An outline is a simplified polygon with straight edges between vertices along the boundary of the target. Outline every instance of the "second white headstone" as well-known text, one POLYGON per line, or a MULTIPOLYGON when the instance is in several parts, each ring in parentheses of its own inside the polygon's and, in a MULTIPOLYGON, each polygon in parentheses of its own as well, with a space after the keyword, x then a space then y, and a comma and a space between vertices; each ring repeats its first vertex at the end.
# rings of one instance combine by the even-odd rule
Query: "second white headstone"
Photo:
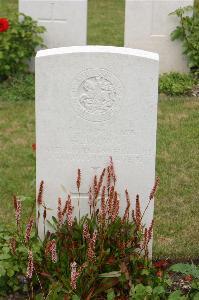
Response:
POLYGON ((48 48, 52 48, 68 46, 86 45, 87 41, 87 0, 19 0, 19 12, 31 16, 34 20, 38 21, 38 24, 45 27, 46 31, 44 35, 44 43, 48 48))
POLYGON ((169 14, 177 9, 177 8, 193 4, 193 0, 126 0, 125 11, 125 46, 134 48, 143 49, 147 51, 153 51, 158 53, 160 57, 160 73, 169 72, 171 71, 186 72, 188 71, 186 56, 182 54, 182 45, 180 41, 171 41, 170 34, 179 24, 179 20, 177 16, 169 14))

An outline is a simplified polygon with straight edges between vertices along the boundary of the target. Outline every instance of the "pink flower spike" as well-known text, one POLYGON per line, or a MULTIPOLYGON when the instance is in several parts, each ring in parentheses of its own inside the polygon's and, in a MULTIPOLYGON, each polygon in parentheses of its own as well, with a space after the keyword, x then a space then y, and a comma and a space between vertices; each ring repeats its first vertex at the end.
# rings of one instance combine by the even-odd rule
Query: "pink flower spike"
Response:
POLYGON ((76 183, 78 192, 79 192, 81 183, 81 171, 79 168, 78 171, 76 183))
POLYGON ((73 223, 72 212, 73 214, 73 208, 72 204, 71 197, 72 196, 68 195, 68 202, 66 214, 67 222, 69 227, 72 227, 73 223))
POLYGON ((110 159, 110 172, 115 186, 116 180, 116 178, 114 166, 113 161, 111 156, 110 159))
POLYGON ((93 205, 93 199, 91 186, 88 193, 89 195, 89 199, 88 203, 90 207, 90 209, 93 205))
POLYGON ((27 275, 26 273, 27 278, 31 279, 33 274, 34 269, 33 258, 33 254, 31 250, 29 250, 28 255, 28 260, 27 275))
POLYGON ((95 248, 97 236, 97 231, 95 230, 93 234, 92 239, 90 238, 91 239, 87 240, 88 244, 88 250, 87 252, 88 260, 92 262, 95 262, 96 258, 95 252, 95 248))
POLYGON ((154 197, 157 191, 157 189, 159 185, 159 182, 160 180, 158 176, 155 181, 154 185, 149 196, 149 198, 151 201, 154 197))
POLYGON ((83 238, 86 240, 90 240, 90 235, 88 225, 87 223, 84 223, 83 228, 83 238))
POLYGON ((79 273, 77 270, 77 264, 74 260, 74 262, 70 264, 71 270, 71 279, 70 283, 73 290, 76 290, 77 286, 77 280, 80 274, 79 273))
POLYGON ((60 196, 58 199, 57 216, 59 224, 60 225, 64 224, 63 223, 62 207, 62 202, 60 196))
POLYGON ((19 225, 19 222, 21 218, 21 213, 22 205, 20 200, 16 200, 16 209, 15 214, 17 226, 19 225))
POLYGON ((51 259, 53 263, 56 263, 58 259, 57 255, 56 246, 56 242, 54 239, 50 241, 47 246, 45 252, 48 256, 49 253, 51 255, 51 259))
POLYGON ((25 243, 28 243, 29 242, 32 229, 34 222, 34 221, 33 217, 31 217, 26 227, 25 239, 25 243))

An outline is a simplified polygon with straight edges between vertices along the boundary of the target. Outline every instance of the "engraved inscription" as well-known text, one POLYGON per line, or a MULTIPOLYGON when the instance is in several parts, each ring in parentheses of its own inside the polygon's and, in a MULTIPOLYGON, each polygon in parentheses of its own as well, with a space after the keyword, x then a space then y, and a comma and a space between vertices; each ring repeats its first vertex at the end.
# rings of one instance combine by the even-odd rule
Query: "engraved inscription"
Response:
POLYGON ((82 117, 88 120, 93 121, 101 121, 106 120, 112 117, 114 112, 119 108, 120 104, 122 87, 120 82, 113 74, 106 70, 102 69, 88 69, 75 78, 73 82, 72 92, 72 96, 73 106, 78 114, 82 117))

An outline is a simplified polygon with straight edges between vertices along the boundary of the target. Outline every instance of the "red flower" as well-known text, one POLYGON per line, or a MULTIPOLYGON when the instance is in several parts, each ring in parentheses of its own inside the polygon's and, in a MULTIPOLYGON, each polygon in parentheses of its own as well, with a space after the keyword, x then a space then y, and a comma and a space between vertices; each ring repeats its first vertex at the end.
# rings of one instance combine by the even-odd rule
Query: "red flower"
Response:
POLYGON ((36 151, 36 144, 34 144, 36 143, 32 144, 32 150, 35 151, 36 151))
POLYGON ((9 23, 7 19, 5 18, 0 18, 0 32, 2 32, 7 31, 9 27, 9 23))
POLYGON ((107 264, 112 265, 115 263, 115 259, 114 256, 110 256, 107 260, 107 264))
POLYGON ((157 268, 164 269, 168 266, 168 262, 165 260, 159 260, 161 261, 154 262, 154 266, 157 268))
POLYGON ((191 275, 186 275, 185 277, 184 275, 184 280, 189 282, 193 280, 191 279, 193 279, 191 275))
POLYGON ((159 277, 162 278, 163 276, 163 272, 162 271, 158 271, 156 274, 158 278, 159 277))

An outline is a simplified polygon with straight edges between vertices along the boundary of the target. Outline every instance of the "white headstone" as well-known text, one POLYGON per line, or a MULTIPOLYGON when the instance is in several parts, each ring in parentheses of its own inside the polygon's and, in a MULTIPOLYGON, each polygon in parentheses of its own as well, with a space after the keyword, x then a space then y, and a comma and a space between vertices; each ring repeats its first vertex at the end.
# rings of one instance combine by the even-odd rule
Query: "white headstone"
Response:
POLYGON ((160 73, 174 71, 184 72, 188 71, 186 57, 182 53, 182 43, 179 41, 171 41, 170 34, 179 24, 179 19, 175 15, 168 15, 178 8, 193 4, 193 0, 126 0, 125 19, 125 46, 134 48, 143 49, 147 51, 153 51, 158 53, 160 57, 160 73))
MULTIPOLYGON (((145 208, 155 177, 156 135, 156 130, 158 87, 158 55, 154 53, 118 47, 92 46, 81 46, 38 51, 36 58, 36 133, 37 155, 36 161, 37 167, 37 189, 40 182, 44 179, 44 200, 47 206, 54 210, 48 212, 48 216, 57 214, 57 200, 59 196, 66 200, 66 195, 63 186, 71 193, 74 207, 75 205, 74 215, 78 215, 77 202, 78 197, 76 185, 77 168, 82 170, 81 195, 81 215, 88 213, 89 209, 87 192, 95 173, 99 173, 109 164, 109 156, 112 156, 117 176, 117 188, 123 200, 121 204, 121 213, 126 209, 125 192, 127 187, 134 207, 136 194, 140 195, 142 208, 145 208)), ((153 217, 153 203, 152 201, 144 221, 149 225, 153 217)), ((44 231, 40 223, 40 235, 44 231)))
POLYGON ((44 36, 44 42, 47 48, 52 48, 68 46, 86 45, 87 41, 87 0, 19 0, 19 12, 23 13, 32 17, 33 19, 38 21, 39 25, 44 26, 47 30, 44 36))

